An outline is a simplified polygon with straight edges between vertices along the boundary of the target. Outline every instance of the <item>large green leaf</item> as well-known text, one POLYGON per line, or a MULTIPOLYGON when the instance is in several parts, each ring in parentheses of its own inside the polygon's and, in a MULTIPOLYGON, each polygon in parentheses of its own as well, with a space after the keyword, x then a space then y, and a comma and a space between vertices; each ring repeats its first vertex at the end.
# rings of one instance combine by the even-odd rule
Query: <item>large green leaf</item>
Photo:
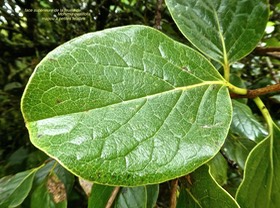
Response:
POLYGON ((244 177, 243 181, 239 188, 236 196, 237 200, 241 207, 248 208, 261 208, 265 207, 274 208, 278 208, 280 204, 280 159, 280 129, 273 123, 273 133, 255 147, 249 155, 246 163, 244 177))
POLYGON ((212 158, 220 149, 225 139, 230 125, 232 112, 231 102, 225 81, 207 60, 197 52, 186 46, 172 40, 158 31, 148 27, 140 26, 127 26, 84 35, 62 45, 47 55, 37 67, 24 93, 22 101, 22 110, 32 143, 37 147, 59 161, 62 165, 75 174, 85 179, 105 184, 131 186, 161 182, 187 174, 212 158))
POLYGON ((207 208, 211 207, 220 208, 239 208, 239 206, 233 198, 221 187, 218 184, 213 178, 209 171, 208 165, 204 165, 190 174, 190 186, 186 188, 187 194, 187 199, 183 199, 188 202, 186 207, 197 208, 207 208))
POLYGON ((33 182, 34 176, 36 172, 39 168, 35 168, 37 169, 33 169, 22 172, 20 172, 13 176, 7 176, 0 179, 0 207, 10 207, 10 208, 19 206, 27 196, 29 193, 31 189, 33 182))
POLYGON ((206 55, 222 64, 227 62, 231 63, 243 57, 255 48, 262 36, 265 28, 268 17, 268 5, 267 0, 246 0, 242 1, 238 0, 185 0, 166 0, 166 3, 173 18, 181 31, 189 41, 206 55))

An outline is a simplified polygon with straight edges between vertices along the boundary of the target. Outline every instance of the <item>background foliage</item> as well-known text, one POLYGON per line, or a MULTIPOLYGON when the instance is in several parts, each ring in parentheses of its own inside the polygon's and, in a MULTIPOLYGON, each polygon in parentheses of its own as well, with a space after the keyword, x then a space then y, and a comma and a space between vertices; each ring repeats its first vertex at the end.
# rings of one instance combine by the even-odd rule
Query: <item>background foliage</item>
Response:
MULTIPOLYGON (((20 99, 26 83, 37 63, 51 50, 70 39, 85 33, 123 25, 140 24, 156 27, 169 36, 184 43, 188 44, 176 27, 165 6, 160 0, 95 0, 68 1, 58 0, 54 1, 42 0, 5 0, 0 2, 0 134, 0 177, 29 169, 37 166, 49 158, 30 144, 28 135, 20 111, 20 99), (46 21, 43 17, 52 17, 55 13, 33 12, 28 12, 28 9, 78 9, 91 15, 82 21, 46 21)), ((257 48, 249 55, 234 65, 232 70, 233 74, 231 78, 234 84, 251 89, 262 87, 272 84, 279 83, 280 75, 280 21, 280 5, 277 0, 270 1, 271 14, 265 35, 257 48)), ((245 160, 249 152, 257 143, 249 138, 257 138, 262 139, 266 133, 264 127, 256 124, 255 129, 245 129, 241 131, 236 127, 235 131, 230 132, 229 137, 222 152, 225 157, 221 157, 220 162, 225 161, 228 165, 228 171, 226 171, 226 177, 222 176, 220 183, 233 195, 242 178, 245 160), (254 135, 256 131, 259 135, 254 135)), ((69 184, 74 183, 73 188, 69 189, 69 205, 74 207, 82 204, 86 207, 86 197, 79 184, 77 179, 73 178, 69 184)), ((280 124, 280 95, 269 94, 262 97, 265 103, 275 120, 280 124)), ((170 181, 160 185, 158 207, 168 207, 169 199, 168 199, 171 186, 170 181)), ((254 114, 262 122, 258 110, 249 99, 249 105, 253 112, 246 110, 243 105, 238 109, 247 111, 248 118, 254 114)), ((28 204, 31 199, 27 198, 24 203, 28 204)))

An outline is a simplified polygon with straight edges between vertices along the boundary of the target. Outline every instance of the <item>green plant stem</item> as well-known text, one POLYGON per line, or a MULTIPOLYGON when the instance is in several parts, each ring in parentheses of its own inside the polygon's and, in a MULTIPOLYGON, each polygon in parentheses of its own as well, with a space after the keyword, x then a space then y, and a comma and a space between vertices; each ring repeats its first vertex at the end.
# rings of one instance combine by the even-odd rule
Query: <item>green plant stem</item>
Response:
MULTIPOLYGON (((274 150, 273 145, 274 147, 273 142, 274 144, 273 125, 274 123, 268 110, 265 105, 259 97, 255 97, 257 98, 254 98, 254 101, 257 106, 261 112, 266 121, 266 122, 268 126, 269 136, 265 139, 269 139, 270 145, 270 159, 269 161, 271 170, 270 170, 273 174, 274 170, 274 163, 273 158, 274 158, 273 154, 274 150)), ((272 177, 270 177, 268 187, 269 185, 268 191, 269 189, 269 196, 271 196, 272 185, 273 181, 272 177)))
POLYGON ((235 86, 228 82, 226 82, 226 86, 230 89, 229 90, 235 94, 240 95, 245 95, 243 96, 247 95, 248 91, 248 90, 244 88, 240 88, 235 86))
POLYGON ((255 103, 261 112, 266 121, 266 122, 268 126, 269 133, 272 134, 273 132, 273 121, 269 112, 265 105, 259 97, 257 97, 253 99, 255 103))
POLYGON ((227 61, 227 59, 226 57, 224 61, 225 61, 223 68, 224 68, 224 79, 229 82, 230 78, 230 67, 227 61))
POLYGON ((217 12, 215 12, 215 17, 219 31, 219 34, 223 49, 223 58, 224 60, 222 64, 224 69, 224 78, 228 83, 230 80, 230 66, 228 60, 227 52, 226 48, 225 41, 223 34, 223 31, 222 33, 220 23, 217 12))

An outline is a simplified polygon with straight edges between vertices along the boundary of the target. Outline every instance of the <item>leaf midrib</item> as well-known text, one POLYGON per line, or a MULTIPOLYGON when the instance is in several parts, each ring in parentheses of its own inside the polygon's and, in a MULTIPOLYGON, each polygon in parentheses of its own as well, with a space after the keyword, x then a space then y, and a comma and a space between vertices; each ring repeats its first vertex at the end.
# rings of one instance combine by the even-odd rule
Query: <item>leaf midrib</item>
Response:
POLYGON ((59 115, 56 115, 51 117, 41 118, 43 119, 32 120, 26 121, 29 123, 44 120, 52 118, 64 116, 68 115, 81 113, 83 112, 87 112, 92 110, 103 109, 101 108, 111 107, 115 105, 118 105, 122 103, 127 103, 135 101, 142 99, 149 99, 160 95, 163 94, 171 93, 177 91, 184 91, 195 88, 207 85, 222 85, 226 86, 226 84, 224 81, 220 80, 218 81, 207 81, 197 84, 187 86, 179 87, 166 91, 140 97, 135 98, 127 100, 123 100, 120 102, 113 103, 111 104, 98 107, 90 109, 86 109, 81 111, 75 112, 71 112, 59 115))
POLYGON ((218 15, 215 9, 213 9, 213 11, 217 25, 219 37, 221 42, 222 46, 223 62, 225 63, 222 63, 219 61, 222 65, 227 65, 228 63, 228 58, 225 42, 223 34, 221 29, 220 22, 218 15))

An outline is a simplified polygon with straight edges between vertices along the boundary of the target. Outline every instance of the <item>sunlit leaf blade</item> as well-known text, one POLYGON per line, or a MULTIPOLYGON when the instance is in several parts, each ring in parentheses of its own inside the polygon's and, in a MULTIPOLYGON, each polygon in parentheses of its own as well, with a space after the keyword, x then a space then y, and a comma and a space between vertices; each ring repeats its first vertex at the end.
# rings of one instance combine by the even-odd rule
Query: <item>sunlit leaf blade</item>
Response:
POLYGON ((142 26, 128 26, 85 35, 75 39, 59 47, 49 54, 37 67, 24 93, 22 101, 22 110, 30 135, 32 143, 40 149, 56 159, 65 167, 75 174, 88 180, 104 184, 131 186, 162 182, 191 172, 214 156, 220 149, 228 132, 232 114, 231 101, 223 79, 208 61, 198 53, 188 47, 176 42, 154 29, 142 26))
POLYGON ((13 176, 7 176, 0 179, 0 207, 16 207, 20 205, 30 192, 33 182, 34 176, 38 168, 34 169, 28 171, 20 172, 13 176))
POLYGON ((280 204, 280 159, 280 129, 274 123, 273 128, 273 134, 269 136, 255 147, 249 155, 246 163, 244 177, 243 181, 240 186, 237 193, 236 198, 241 207, 248 208, 254 207, 255 208, 261 208, 265 207, 274 208, 278 208, 280 204))
POLYGON ((121 188, 120 192, 116 201, 115 202, 114 208, 146 208, 147 206, 147 191, 145 186, 139 186, 137 187, 125 187, 121 188))
POLYGON ((236 134, 243 138, 247 138, 253 141, 258 142, 260 141, 268 135, 267 131, 264 127, 256 118, 253 114, 250 108, 246 105, 237 101, 233 100, 233 116, 231 126, 230 128, 231 132, 236 134))
POLYGON ((220 208, 239 208, 239 206, 233 198, 221 187, 218 184, 213 178, 209 172, 209 169, 207 165, 203 165, 203 166, 199 168, 190 174, 189 182, 192 184, 186 189, 187 193, 187 207, 196 208, 207 208, 211 207, 220 208))
POLYGON ((221 63, 225 63, 226 58, 230 64, 243 57, 255 48, 262 36, 265 28, 268 17, 268 4, 266 0, 247 0, 243 1, 237 0, 207 0, 165 0, 171 14, 177 25, 186 38, 203 53, 213 59, 221 63))
POLYGON ((98 208, 102 208, 106 207, 106 203, 107 204, 109 199, 111 195, 114 190, 115 187, 111 186, 102 185, 98 184, 93 184, 90 196, 88 202, 88 208, 93 208, 91 207, 98 208))

